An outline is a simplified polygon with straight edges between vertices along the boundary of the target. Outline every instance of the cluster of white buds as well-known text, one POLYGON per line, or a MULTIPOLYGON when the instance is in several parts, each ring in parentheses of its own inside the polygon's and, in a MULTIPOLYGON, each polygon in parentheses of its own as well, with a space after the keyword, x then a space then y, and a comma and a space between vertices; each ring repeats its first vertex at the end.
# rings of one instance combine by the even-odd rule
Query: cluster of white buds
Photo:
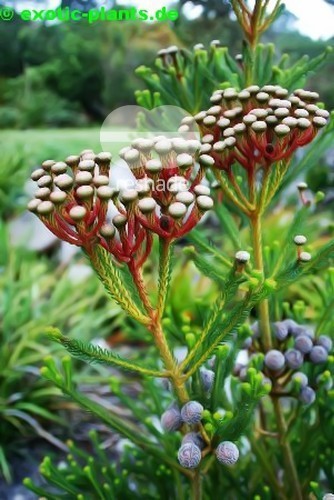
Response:
POLYGON ((171 241, 183 236, 197 224, 205 212, 214 207, 209 188, 201 183, 204 173, 202 168, 196 166, 195 156, 200 146, 199 141, 177 138, 170 140, 159 136, 156 140, 138 139, 129 147, 122 150, 121 155, 130 168, 136 179, 135 185, 121 190, 110 187, 109 173, 110 169, 111 155, 104 152, 97 154, 90 150, 85 150, 78 156, 69 156, 64 162, 46 161, 32 175, 32 179, 37 182, 38 188, 34 198, 28 206, 56 236, 70 243, 84 247, 88 252, 95 244, 100 244, 122 262, 135 261, 139 267, 145 261, 152 249, 152 232, 171 241), (112 206, 116 215, 110 220, 108 209, 112 206))
MULTIPOLYGON (((193 120, 200 127, 205 154, 211 156, 214 160, 215 167, 222 170, 229 170, 232 164, 236 162, 247 170, 253 170, 257 165, 265 168, 275 162, 282 160, 288 160, 296 149, 307 144, 312 141, 320 129, 326 126, 329 117, 329 113, 315 104, 320 99, 317 93, 299 89, 289 95, 288 90, 276 85, 268 85, 261 87, 253 85, 241 91, 231 88, 215 91, 211 98, 212 106, 206 111, 202 111, 194 116, 193 120)), ((182 122, 183 132, 190 130, 191 120, 187 116, 182 122)))

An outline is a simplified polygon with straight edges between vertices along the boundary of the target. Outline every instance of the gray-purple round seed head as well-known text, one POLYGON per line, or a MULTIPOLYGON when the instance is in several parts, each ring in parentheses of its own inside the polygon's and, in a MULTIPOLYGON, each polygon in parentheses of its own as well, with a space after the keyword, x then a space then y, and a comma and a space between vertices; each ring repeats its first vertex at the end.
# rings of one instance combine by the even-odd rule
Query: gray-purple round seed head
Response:
POLYGON ((214 371, 203 368, 201 369, 200 370, 200 378, 202 385, 203 388, 205 392, 210 392, 213 386, 214 382, 215 375, 214 371))
POLYGON ((298 327, 299 329, 299 326, 294 320, 290 319, 286 319, 281 322, 287 327, 288 331, 288 333, 289 335, 293 335, 293 331, 298 327))
POLYGON ((242 346, 243 349, 249 349, 252 345, 253 340, 252 337, 249 337, 245 339, 242 346))
POLYGON ((315 364, 319 364, 324 363, 327 361, 328 357, 328 353, 324 347, 320 345, 315 345, 312 349, 309 356, 310 356, 310 360, 315 364))
POLYGON ((233 465, 238 461, 239 457, 239 451, 236 445, 232 442, 228 441, 225 441, 220 443, 216 449, 215 453, 217 458, 219 462, 225 465, 233 465))
POLYGON ((312 404, 314 402, 316 398, 316 394, 314 390, 311 387, 307 386, 303 388, 300 393, 299 398, 302 403, 308 405, 312 404))
POLYGON ((182 421, 181 414, 178 408, 174 406, 165 411, 162 415, 161 418, 161 424, 163 429, 167 432, 172 432, 178 430, 182 425, 182 421))
POLYGON ((204 449, 205 445, 205 443, 201 436, 201 434, 196 432, 190 432, 186 434, 185 434, 182 440, 181 445, 187 444, 188 443, 192 443, 196 445, 200 450, 204 449))
POLYGON ((204 408, 203 407, 199 402, 195 401, 190 401, 184 405, 181 410, 181 416, 183 421, 189 424, 195 424, 200 422, 201 420, 204 408))
POLYGON ((265 366, 269 369, 273 371, 279 371, 283 368, 285 364, 285 360, 284 356, 280 351, 276 350, 272 350, 268 351, 265 356, 265 366))
POLYGON ((312 350, 313 346, 313 342, 312 342, 311 338, 306 335, 300 334, 302 335, 298 335, 295 341, 294 347, 298 350, 303 354, 307 354, 308 353, 312 350))
POLYGON ((200 448, 193 443, 189 442, 182 445, 181 446, 178 452, 178 461, 182 467, 191 469, 196 468, 199 464, 201 460, 201 452, 200 448))
POLYGON ((327 336, 325 335, 321 335, 317 338, 316 342, 318 346, 319 345, 323 347, 327 352, 329 352, 331 351, 333 347, 333 343, 331 339, 327 336))
POLYGON ((280 341, 282 342, 283 341, 288 337, 289 331, 287 325, 283 322, 275 322, 273 326, 274 333, 276 338, 280 341))
POLYGON ((308 379, 307 375, 302 372, 297 372, 293 374, 292 379, 293 382, 297 383, 302 387, 306 387, 308 384, 308 379))
POLYGON ((325 494, 322 498, 322 500, 334 500, 334 494, 330 493, 325 494))
POLYGON ((285 353, 285 358, 287 366, 292 369, 297 369, 301 367, 299 366, 302 366, 304 360, 303 355, 299 350, 295 349, 288 349, 285 353))

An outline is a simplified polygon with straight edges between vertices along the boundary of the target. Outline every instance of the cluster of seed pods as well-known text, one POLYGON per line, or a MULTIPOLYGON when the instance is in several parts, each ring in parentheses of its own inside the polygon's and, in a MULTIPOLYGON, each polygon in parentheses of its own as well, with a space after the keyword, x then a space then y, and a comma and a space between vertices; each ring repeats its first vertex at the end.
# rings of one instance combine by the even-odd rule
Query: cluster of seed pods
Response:
MULTIPOLYGON (((199 424, 202 419, 204 408, 198 401, 189 401, 180 409, 176 403, 173 403, 163 414, 161 418, 161 425, 166 432, 173 432, 181 429, 183 425, 191 428, 199 424)), ((202 452, 206 445, 200 433, 195 430, 192 430, 184 435, 182 439, 181 445, 178 451, 178 459, 181 466, 192 469, 199 467, 202 457, 202 452)), ((227 441, 220 442, 214 451, 218 461, 225 465, 233 465, 239 460, 239 451, 237 447, 233 442, 227 441)))
POLYGON ((315 92, 298 89, 289 95, 289 91, 277 85, 268 85, 261 87, 253 85, 241 91, 231 88, 215 91, 211 98, 212 106, 206 111, 202 111, 193 117, 184 117, 180 130, 184 133, 190 131, 195 122, 200 128, 203 144, 201 150, 203 163, 207 162, 211 166, 209 157, 213 158, 215 167, 221 170, 229 171, 232 165, 236 162, 248 171, 254 170, 256 166, 267 168, 272 164, 281 161, 289 161, 292 155, 296 149, 309 143, 314 139, 320 129, 326 126, 329 116, 327 111, 318 107, 316 103, 319 99, 319 95, 315 92))
POLYGON ((200 183, 204 173, 201 168, 195 167, 195 156, 200 146, 199 141, 177 138, 170 140, 158 136, 157 140, 137 139, 130 147, 122 149, 121 156, 128 164, 135 178, 133 184, 125 189, 114 188, 110 186, 110 172, 111 154, 102 152, 96 155, 91 150, 85 150, 78 156, 70 156, 63 162, 45 161, 42 166, 32 174, 32 179, 37 182, 38 188, 34 198, 28 206, 56 236, 65 241, 83 247, 88 251, 97 244, 101 245, 112 254, 119 262, 135 261, 138 266, 144 263, 151 251, 153 233, 170 241, 182 237, 198 223, 204 213, 213 207, 213 201, 208 187, 200 183), (111 204, 115 213, 114 217, 109 216, 111 204))
MULTIPOLYGON (((329 336, 323 335, 315 337, 310 329, 297 323, 291 319, 286 320, 273 323, 273 332, 277 342, 277 348, 269 350, 266 354, 264 360, 264 366, 263 370, 265 375, 274 385, 278 382, 288 389, 291 389, 290 393, 294 396, 296 387, 300 401, 305 404, 312 404, 316 398, 316 394, 315 390, 319 384, 331 351, 333 347, 333 343, 329 336), (306 373, 299 370, 304 369, 311 374, 310 365, 314 365, 319 366, 316 380, 309 382, 309 378, 306 373)), ((254 334, 246 343, 245 348, 246 346, 251 354, 253 351, 253 343, 255 343, 259 332, 259 326, 257 321, 252 327, 254 334)), ((247 366, 241 365, 236 365, 234 374, 239 376, 242 380, 246 377, 247 371, 247 366)), ((332 383, 331 377, 327 377, 327 387, 329 388, 332 383)))

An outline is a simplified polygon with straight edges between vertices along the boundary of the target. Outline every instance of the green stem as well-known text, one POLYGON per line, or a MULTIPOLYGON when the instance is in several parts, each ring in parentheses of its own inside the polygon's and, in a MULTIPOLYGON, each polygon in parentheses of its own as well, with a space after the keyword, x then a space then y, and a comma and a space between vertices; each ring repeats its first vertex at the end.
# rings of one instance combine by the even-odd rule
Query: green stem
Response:
POLYGON ((202 498, 202 478, 199 470, 196 470, 192 480, 192 500, 201 500, 202 498))
MULTIPOLYGON (((263 251, 262 244, 263 246, 262 237, 262 226, 261 215, 255 212, 250 219, 250 221, 252 232, 254 259, 256 268, 264 273, 263 251)), ((262 332, 263 343, 266 351, 270 350, 272 346, 271 331, 270 326, 269 303, 267 299, 264 300, 259 303, 259 315, 261 334, 262 332)))
POLYGON ((285 472, 287 476, 289 476, 290 481, 293 488, 293 498, 297 500, 303 500, 303 496, 294 459, 291 448, 287 439, 287 431, 288 431, 283 412, 280 403, 279 398, 272 398, 277 424, 278 429, 280 436, 280 441, 282 448, 285 460, 285 472))

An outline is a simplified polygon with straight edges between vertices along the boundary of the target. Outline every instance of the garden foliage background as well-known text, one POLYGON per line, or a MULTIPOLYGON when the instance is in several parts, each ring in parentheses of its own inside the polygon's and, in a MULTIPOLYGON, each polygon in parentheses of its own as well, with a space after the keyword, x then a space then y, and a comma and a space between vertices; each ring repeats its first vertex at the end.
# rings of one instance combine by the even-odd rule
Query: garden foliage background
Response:
MULTIPOLYGON (((171 44, 189 48, 199 42, 209 45, 211 39, 219 39, 236 56, 241 50, 241 33, 227 3, 221 0, 193 0, 192 5, 202 5, 202 14, 190 21, 186 15, 189 4, 182 0, 173 5, 182 13, 175 23, 147 23, 133 22, 109 23, 26 23, 15 14, 14 20, 0 26, 0 256, 0 498, 11 498, 23 488, 20 483, 23 476, 36 473, 37 464, 46 452, 66 453, 65 435, 86 442, 88 429, 95 428, 88 415, 83 416, 74 405, 59 398, 58 390, 40 379, 38 368, 50 352, 50 343, 41 338, 42 328, 51 324, 82 340, 95 340, 112 345, 122 342, 123 350, 146 344, 139 330, 127 341, 131 326, 117 306, 110 307, 96 278, 91 275, 83 257, 77 254, 72 260, 72 252, 43 229, 39 221, 24 212, 32 187, 26 180, 33 168, 46 158, 62 159, 85 148, 99 149, 99 126, 109 113, 122 105, 135 104, 135 90, 145 87, 134 71, 141 64, 152 65, 158 50, 171 44), (41 445, 39 451, 32 453, 28 464, 24 459, 27 449, 36 449, 36 435, 41 445)), ((316 41, 295 31, 293 15, 287 11, 266 34, 264 41, 275 43, 278 53, 288 53, 294 61, 306 54, 313 58, 321 54, 334 40, 316 41)), ((329 149, 320 159, 316 171, 311 171, 307 180, 312 190, 326 191, 328 195, 323 210, 327 215, 334 207, 334 151, 329 149)), ((320 93, 327 109, 334 109, 333 77, 334 56, 330 55, 326 64, 309 81, 309 87, 320 93)), ((185 278, 181 266, 176 276, 172 305, 177 315, 179 304, 187 305, 189 277, 185 278)), ((78 379, 87 392, 102 374, 102 369, 83 368, 81 364, 78 379)), ((94 7, 98 2, 87 0, 82 8, 94 7)), ((100 398, 107 389, 102 384, 95 398, 100 398)), ((41 8, 41 1, 31 1, 32 8, 41 8)), ((103 427, 109 446, 113 439, 103 427)), ((62 6, 71 6, 71 0, 63 0, 62 6)), ((296 298, 303 298, 301 290, 295 291, 296 298)), ((206 284, 205 280, 197 285, 202 291, 206 284)), ((58 348, 53 347, 52 355, 57 356, 58 348)))

